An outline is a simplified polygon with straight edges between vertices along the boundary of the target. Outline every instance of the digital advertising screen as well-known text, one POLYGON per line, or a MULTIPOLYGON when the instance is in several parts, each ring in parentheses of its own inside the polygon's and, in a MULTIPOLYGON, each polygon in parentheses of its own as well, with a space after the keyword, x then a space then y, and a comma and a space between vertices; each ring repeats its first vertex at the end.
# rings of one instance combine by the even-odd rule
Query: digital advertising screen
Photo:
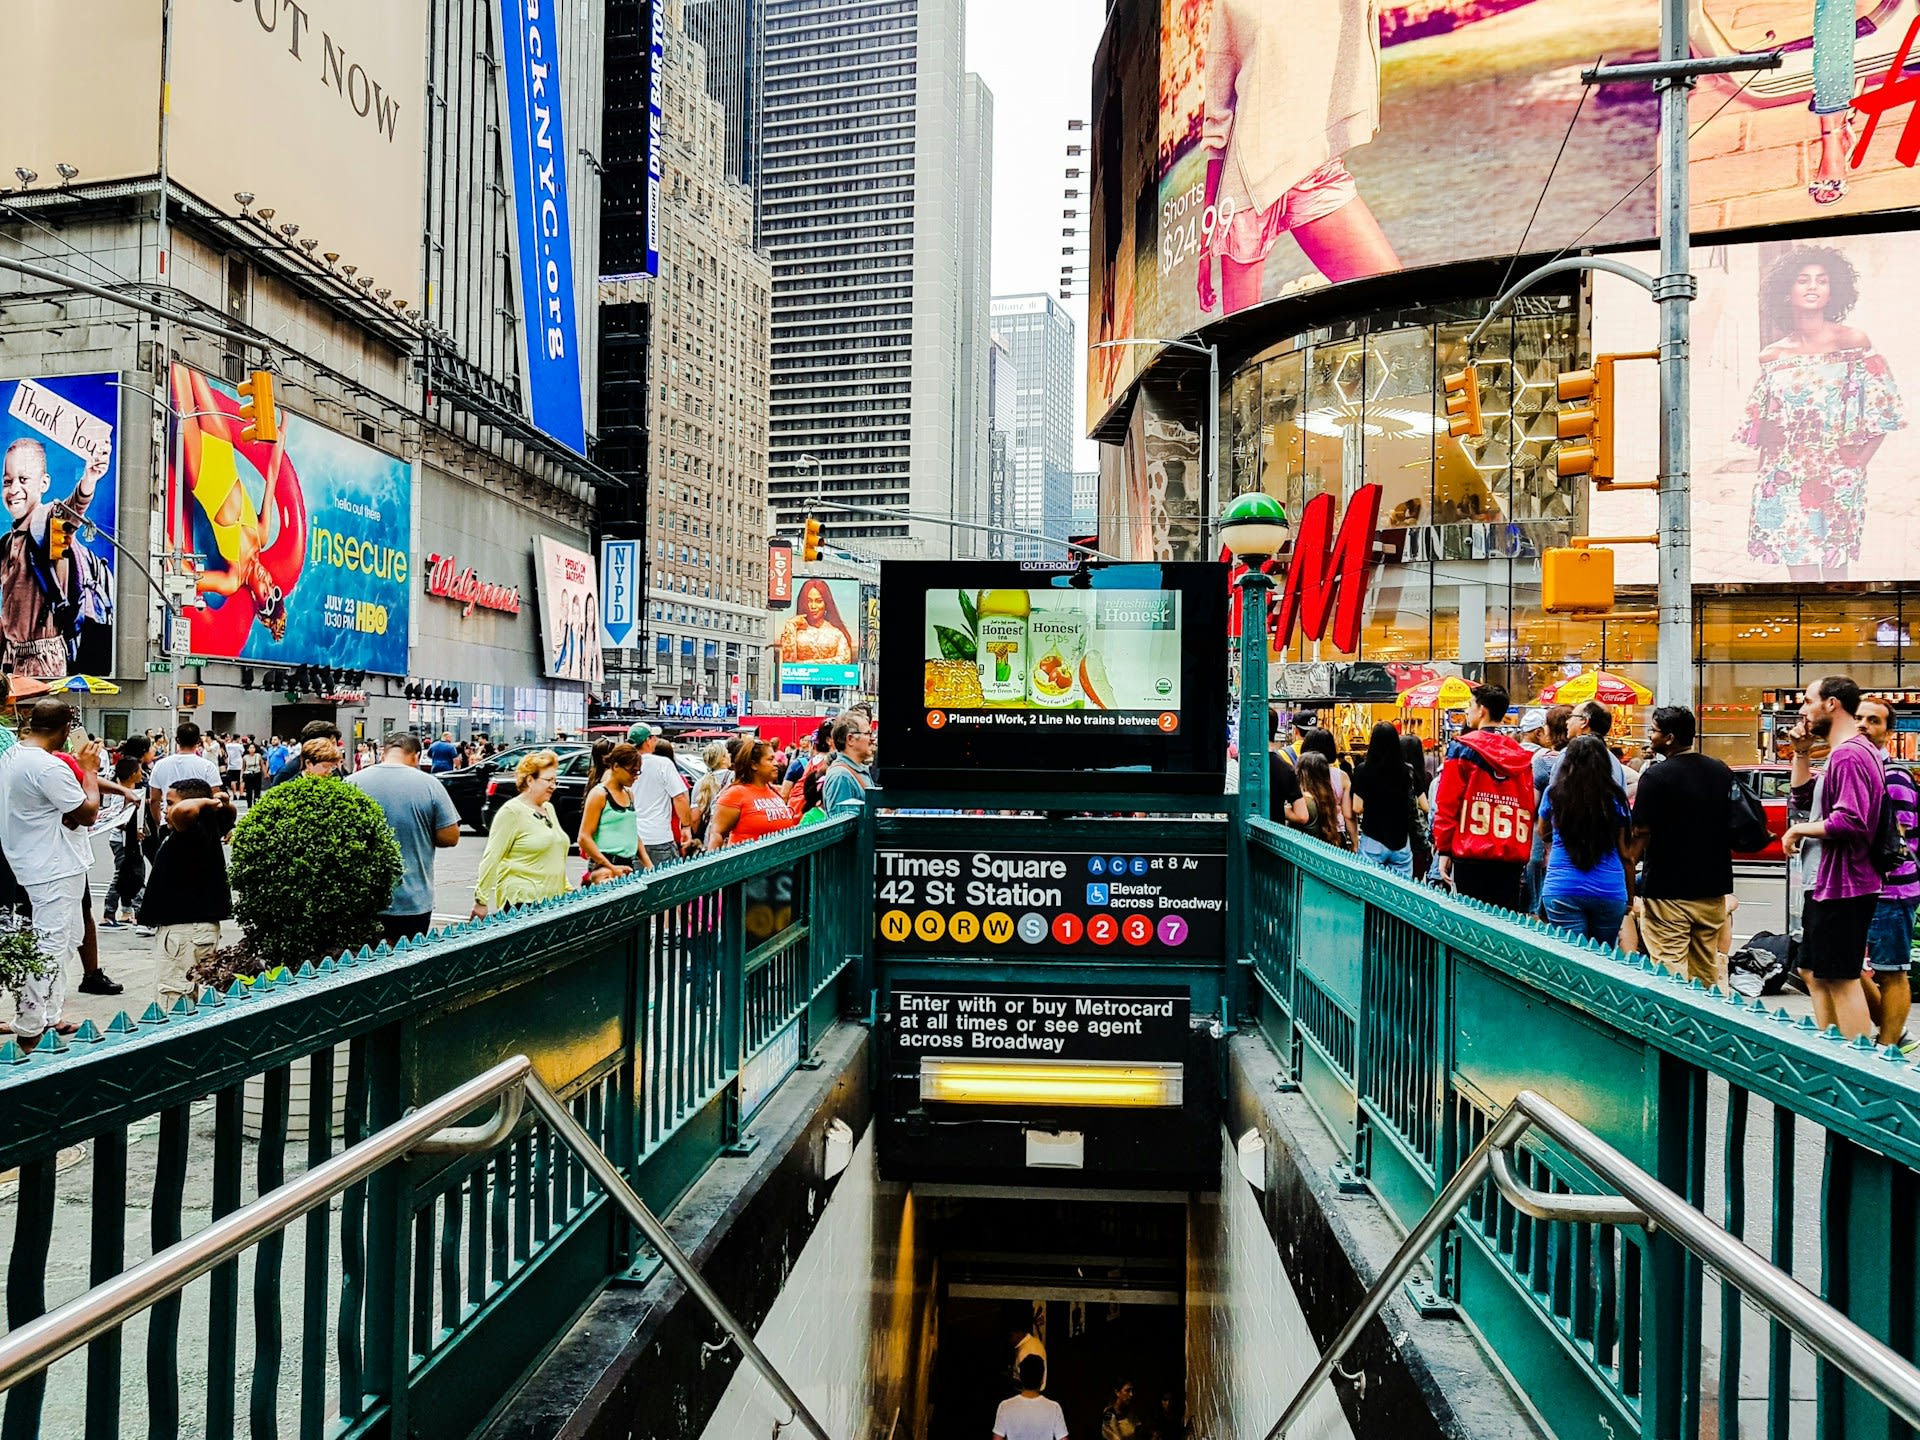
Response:
MULTIPOLYGON (((1649 85, 1586 88, 1580 72, 1595 63, 1646 60, 1658 53, 1659 0, 1320 0, 1306 7, 1269 0, 1116 0, 1094 65, 1089 341, 1179 335, 1261 303, 1381 273, 1515 252, 1600 247, 1650 240, 1655 228, 1658 101, 1649 85)), ((1913 106, 1899 80, 1920 78, 1920 0, 1804 0, 1797 4, 1694 0, 1689 40, 1696 56, 1784 51, 1780 70, 1704 79, 1691 96, 1691 212, 1696 233, 1920 205, 1920 170, 1899 151, 1913 106)), ((1091 351, 1089 417, 1097 423, 1155 355, 1150 346, 1091 351)))
POLYGON ((1184 790, 1216 789, 1225 771, 1227 570, 1218 564, 987 562, 894 562, 882 566, 882 606, 896 637, 881 667, 881 696, 889 727, 880 762, 884 773, 917 787, 977 786, 983 771, 1030 781, 1035 771, 1056 784, 1104 783, 1184 790))
POLYGON ((861 603, 858 579, 799 576, 792 579, 793 613, 777 622, 775 641, 780 663, 780 683, 821 687, 853 687, 859 684, 861 603))
MULTIPOLYGON (((1694 248, 1700 292, 1692 307, 1692 568, 1696 584, 1920 579, 1920 428, 1912 411, 1920 392, 1920 297, 1911 281, 1914 234, 1878 234, 1694 248)), ((1652 364, 1616 365, 1615 473, 1622 480, 1651 480, 1658 473, 1657 372, 1652 364)), ((1593 293, 1594 352, 1635 351, 1657 344, 1657 314, 1637 285, 1600 275, 1593 293)), ((1594 534, 1648 533, 1657 522, 1657 496, 1648 492, 1594 493, 1589 504, 1594 534)), ((1621 546, 1616 549, 1616 582, 1651 585, 1657 579, 1653 547, 1621 546)))

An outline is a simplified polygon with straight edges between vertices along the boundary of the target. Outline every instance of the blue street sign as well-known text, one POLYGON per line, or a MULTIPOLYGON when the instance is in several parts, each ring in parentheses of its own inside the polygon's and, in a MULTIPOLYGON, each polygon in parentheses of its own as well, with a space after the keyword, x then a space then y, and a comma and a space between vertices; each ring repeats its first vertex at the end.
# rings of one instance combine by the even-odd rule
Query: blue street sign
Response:
POLYGON ((616 648, 625 647, 634 631, 638 617, 638 540, 605 540, 602 547, 602 624, 609 643, 616 648))

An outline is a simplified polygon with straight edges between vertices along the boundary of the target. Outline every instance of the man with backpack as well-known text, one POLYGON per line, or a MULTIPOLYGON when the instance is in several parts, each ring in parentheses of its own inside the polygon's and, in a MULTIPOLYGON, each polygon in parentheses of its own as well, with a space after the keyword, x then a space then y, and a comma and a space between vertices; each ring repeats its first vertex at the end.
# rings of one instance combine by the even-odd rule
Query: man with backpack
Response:
POLYGON ((1791 825, 1781 839, 1789 858, 1810 838, 1820 842, 1819 864, 1803 905, 1801 958, 1818 1026, 1837 1025, 1844 1036, 1853 1038, 1875 1032, 1861 979, 1868 937, 1884 880, 1874 861, 1875 842, 1886 806, 1887 782, 1881 753, 1861 730, 1858 718, 1862 692, 1849 676, 1827 676, 1809 686, 1800 713, 1809 734, 1829 740, 1830 756, 1810 820, 1791 825))
POLYGON ((1901 1045, 1911 1004, 1910 967, 1916 905, 1920 903, 1920 865, 1912 851, 1912 837, 1920 831, 1920 788, 1909 770, 1890 756, 1894 722, 1891 703, 1878 697, 1862 697, 1859 718, 1862 731, 1884 755, 1887 804, 1902 841, 1902 856, 1894 868, 1885 874, 1868 932, 1867 959, 1879 1000, 1879 1043, 1885 1046, 1901 1045))
POLYGON ((1648 956, 1712 990, 1722 983, 1719 939, 1727 918, 1727 896, 1733 891, 1732 854, 1735 849, 1758 849, 1766 843, 1765 818, 1757 803, 1735 807, 1733 787, 1739 783, 1725 763, 1693 750, 1698 728, 1693 711, 1681 705, 1656 708, 1648 725, 1649 747, 1660 760, 1646 767, 1639 780, 1632 809, 1633 840, 1642 860, 1640 938, 1648 956), (1760 834, 1735 833, 1757 821, 1760 834))
POLYGON ((1520 908, 1522 875, 1531 852, 1535 805, 1530 754, 1513 738, 1492 728, 1508 713, 1509 696, 1499 684, 1476 685, 1464 714, 1466 730, 1449 744, 1438 780, 1432 824, 1436 871, 1462 895, 1515 911, 1520 908))

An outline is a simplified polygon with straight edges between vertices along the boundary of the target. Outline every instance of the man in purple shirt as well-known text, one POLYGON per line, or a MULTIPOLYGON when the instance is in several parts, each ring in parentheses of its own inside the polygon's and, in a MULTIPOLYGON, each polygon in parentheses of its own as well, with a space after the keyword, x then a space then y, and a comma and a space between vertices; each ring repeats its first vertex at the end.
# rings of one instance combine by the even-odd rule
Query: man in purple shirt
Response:
MULTIPOLYGON (((1910 965, 1916 904, 1920 904, 1920 866, 1910 853, 1906 862, 1885 877, 1868 936, 1868 960, 1879 1002, 1879 1040, 1882 1045, 1901 1045, 1911 1004, 1910 965)), ((1885 762, 1886 796, 1904 836, 1911 840, 1920 833, 1920 791, 1911 772, 1890 757, 1894 721, 1891 703, 1879 697, 1863 697, 1859 717, 1863 732, 1887 757, 1885 762)))
POLYGON ((1850 677, 1828 676, 1808 687, 1800 714, 1812 736, 1828 739, 1830 754, 1815 818, 1787 828, 1782 846, 1791 857, 1809 837, 1821 841, 1819 864, 1804 905, 1801 963, 1809 985, 1817 1025, 1836 1025, 1848 1039, 1875 1032, 1861 979, 1870 928, 1883 883, 1869 853, 1887 791, 1882 756, 1859 724, 1860 688, 1850 677))

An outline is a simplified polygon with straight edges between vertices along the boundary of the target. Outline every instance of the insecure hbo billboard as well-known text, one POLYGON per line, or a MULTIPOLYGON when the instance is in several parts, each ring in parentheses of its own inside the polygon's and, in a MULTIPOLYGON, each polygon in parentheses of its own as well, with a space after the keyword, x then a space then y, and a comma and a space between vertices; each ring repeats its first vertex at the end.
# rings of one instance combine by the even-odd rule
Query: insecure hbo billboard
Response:
POLYGON ((397 675, 406 672, 410 605, 412 468, 409 463, 281 409, 280 439, 270 444, 243 439, 239 399, 231 387, 178 363, 170 370, 177 432, 170 447, 167 496, 169 533, 199 561, 194 608, 188 612, 193 655, 295 665, 311 664, 397 675))

